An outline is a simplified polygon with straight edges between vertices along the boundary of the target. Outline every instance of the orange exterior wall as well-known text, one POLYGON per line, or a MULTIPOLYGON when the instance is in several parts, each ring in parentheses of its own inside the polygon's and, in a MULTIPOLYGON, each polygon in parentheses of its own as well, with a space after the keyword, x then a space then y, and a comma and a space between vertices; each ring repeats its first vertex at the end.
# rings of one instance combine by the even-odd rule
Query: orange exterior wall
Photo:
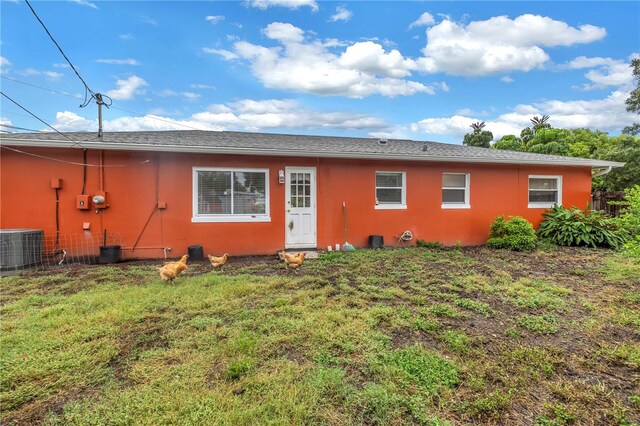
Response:
MULTIPOLYGON (((538 226, 543 210, 527 208, 529 174, 562 175, 562 205, 585 207, 590 200, 591 169, 587 167, 532 166, 327 159, 211 155, 141 152, 104 151, 104 165, 125 165, 104 168, 104 184, 110 207, 98 213, 94 210, 77 210, 76 199, 82 188, 82 166, 53 161, 6 150, 0 152, 0 228, 42 228, 48 236, 55 235, 55 192, 51 187, 50 178, 61 178, 60 203, 60 235, 83 235, 82 222, 90 222, 92 233, 100 233, 104 229, 121 235, 125 258, 158 258, 163 256, 162 247, 171 247, 171 257, 177 257, 193 244, 202 244, 206 253, 240 255, 274 253, 284 247, 285 231, 285 187, 278 183, 278 171, 288 166, 312 166, 317 168, 317 248, 344 242, 342 202, 347 201, 348 211, 349 242, 357 247, 367 247, 369 234, 383 235, 386 245, 394 245, 405 230, 410 230, 416 238, 445 244, 480 245, 485 243, 491 221, 498 215, 521 215, 538 226), (192 223, 192 169, 194 167, 269 168, 270 210, 271 222, 255 223, 192 223), (407 177, 406 210, 375 210, 375 171, 405 171, 407 177), (470 173, 470 209, 441 209, 441 177, 443 172, 470 173), (156 193, 159 201, 168 203, 165 210, 155 209, 156 193), (138 250, 129 250, 139 236, 138 250)), ((20 150, 69 162, 82 163, 82 151, 78 149, 20 148, 20 150)), ((87 167, 87 193, 93 195, 99 188, 99 167, 87 167)), ((89 150, 87 164, 100 164, 100 151, 89 150)))

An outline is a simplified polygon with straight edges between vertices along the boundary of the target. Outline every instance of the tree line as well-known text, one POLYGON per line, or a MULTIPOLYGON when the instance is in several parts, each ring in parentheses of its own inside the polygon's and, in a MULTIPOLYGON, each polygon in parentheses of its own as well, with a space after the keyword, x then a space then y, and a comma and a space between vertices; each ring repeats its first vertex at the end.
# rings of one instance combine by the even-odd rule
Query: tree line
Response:
MULTIPOLYGON (((585 128, 565 129, 552 127, 548 115, 531 117, 531 125, 523 129, 519 135, 504 135, 492 145, 493 135, 489 130, 485 130, 486 124, 482 122, 471 123, 472 131, 464 136, 463 145, 495 149, 606 160, 626 163, 625 167, 613 169, 610 173, 593 179, 593 190, 620 191, 640 183, 640 137, 635 137, 640 131, 640 123, 635 123, 625 128, 620 136, 611 136, 605 132, 585 128)), ((626 101, 628 111, 640 114, 640 59, 633 59, 631 65, 637 85, 626 101)))

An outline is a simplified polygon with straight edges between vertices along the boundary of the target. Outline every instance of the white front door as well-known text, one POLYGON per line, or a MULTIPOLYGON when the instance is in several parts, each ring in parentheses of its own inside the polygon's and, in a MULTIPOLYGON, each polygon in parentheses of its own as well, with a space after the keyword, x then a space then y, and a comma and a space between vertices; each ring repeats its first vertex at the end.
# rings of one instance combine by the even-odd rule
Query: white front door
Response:
POLYGON ((316 239, 316 168, 286 167, 285 221, 285 246, 288 248, 315 248, 317 244, 316 239))

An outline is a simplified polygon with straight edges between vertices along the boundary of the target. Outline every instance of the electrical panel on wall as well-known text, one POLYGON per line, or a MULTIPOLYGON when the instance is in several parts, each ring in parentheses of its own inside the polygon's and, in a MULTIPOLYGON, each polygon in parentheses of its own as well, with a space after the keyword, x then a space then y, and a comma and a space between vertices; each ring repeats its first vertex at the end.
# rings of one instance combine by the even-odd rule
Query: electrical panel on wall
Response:
POLYGON ((89 210, 91 206, 90 205, 90 196, 88 195, 78 195, 77 198, 77 203, 76 205, 77 209, 82 210, 89 210))

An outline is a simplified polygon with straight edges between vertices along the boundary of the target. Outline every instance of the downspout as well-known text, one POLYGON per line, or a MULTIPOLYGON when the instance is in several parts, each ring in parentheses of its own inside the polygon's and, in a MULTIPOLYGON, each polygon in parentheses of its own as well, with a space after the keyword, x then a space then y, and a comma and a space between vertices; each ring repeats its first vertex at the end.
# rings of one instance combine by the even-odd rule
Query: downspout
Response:
POLYGON ((592 177, 597 177, 602 176, 607 174, 612 171, 612 166, 608 166, 592 175, 592 177))

